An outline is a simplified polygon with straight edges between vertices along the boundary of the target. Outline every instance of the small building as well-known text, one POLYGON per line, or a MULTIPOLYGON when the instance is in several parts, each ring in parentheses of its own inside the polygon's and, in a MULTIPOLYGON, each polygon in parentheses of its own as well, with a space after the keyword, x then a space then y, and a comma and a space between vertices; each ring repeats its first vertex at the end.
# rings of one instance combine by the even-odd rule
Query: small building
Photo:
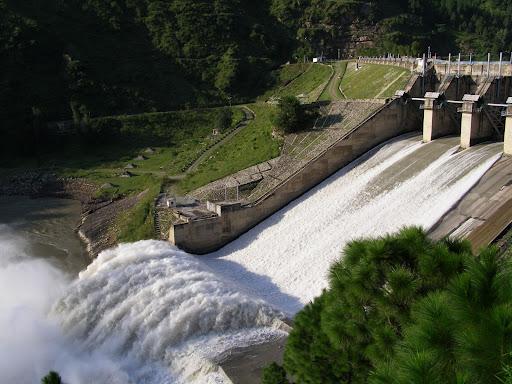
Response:
POLYGON ((168 208, 184 207, 188 207, 196 205, 198 203, 197 199, 194 198, 190 196, 175 196, 177 197, 172 197, 168 199, 167 198, 166 204, 168 208))
POLYGON ((320 63, 324 61, 324 60, 323 56, 319 56, 321 57, 314 57, 313 59, 313 63, 320 63))

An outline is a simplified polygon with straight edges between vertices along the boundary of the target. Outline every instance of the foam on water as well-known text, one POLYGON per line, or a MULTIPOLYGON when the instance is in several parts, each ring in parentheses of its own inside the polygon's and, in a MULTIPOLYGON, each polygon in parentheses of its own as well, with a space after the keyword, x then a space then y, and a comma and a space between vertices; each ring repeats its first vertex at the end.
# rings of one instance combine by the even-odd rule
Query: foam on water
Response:
POLYGON ((326 277, 330 264, 339 257, 345 244, 352 239, 364 236, 380 235, 397 230, 404 225, 418 225, 429 228, 472 187, 500 156, 501 144, 491 144, 456 153, 459 147, 437 143, 421 144, 416 138, 396 140, 373 151, 337 173, 317 187, 221 250, 205 259, 208 265, 227 278, 232 277, 241 282, 250 294, 257 295, 291 315, 326 288, 326 277), (420 152, 432 151, 431 160, 417 165, 415 159, 420 152), (404 171, 408 166, 416 168, 411 176, 404 171))
POLYGON ((287 314, 293 314, 326 287, 326 272, 347 242, 357 237, 384 234, 405 225, 431 226, 471 187, 500 156, 500 144, 483 146, 456 153, 457 147, 445 142, 422 144, 415 137, 395 140, 368 153, 221 250, 211 255, 198 257, 187 254, 164 242, 146 241, 121 245, 102 253, 74 282, 46 264, 35 266, 26 254, 15 267, 19 248, 0 236, 0 242, 9 255, 7 265, 0 259, 0 295, 12 280, 21 282, 31 268, 44 278, 23 294, 11 290, 12 294, 0 296, 0 322, 3 332, 0 336, 0 382, 34 383, 51 368, 62 373, 65 381, 75 384, 90 383, 223 383, 223 375, 213 362, 229 349, 267 341, 284 336, 275 324, 287 314), (26 364, 8 364, 10 351, 26 364), (18 336, 9 334, 9 330, 19 325, 21 329, 18 336), (15 324, 22 317, 26 325, 15 324))

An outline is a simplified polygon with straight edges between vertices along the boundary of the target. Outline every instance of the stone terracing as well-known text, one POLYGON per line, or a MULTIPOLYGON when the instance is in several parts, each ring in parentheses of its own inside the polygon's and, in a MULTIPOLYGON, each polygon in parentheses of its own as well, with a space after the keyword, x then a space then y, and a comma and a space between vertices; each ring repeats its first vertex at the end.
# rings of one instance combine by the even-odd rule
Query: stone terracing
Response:
POLYGON ((258 200, 262 198, 290 176, 306 165, 360 124, 367 118, 384 106, 382 102, 376 101, 336 101, 324 107, 324 114, 316 122, 312 130, 289 135, 286 137, 281 156, 277 160, 273 168, 265 176, 246 199, 250 202, 258 200))
POLYGON ((384 102, 377 100, 370 100, 366 101, 339 101, 320 107, 321 116, 316 120, 312 129, 292 134, 286 136, 280 157, 264 162, 208 184, 194 191, 190 195, 200 200, 219 201, 237 201, 252 202, 262 197, 295 172, 314 159, 371 115, 384 106, 384 102))

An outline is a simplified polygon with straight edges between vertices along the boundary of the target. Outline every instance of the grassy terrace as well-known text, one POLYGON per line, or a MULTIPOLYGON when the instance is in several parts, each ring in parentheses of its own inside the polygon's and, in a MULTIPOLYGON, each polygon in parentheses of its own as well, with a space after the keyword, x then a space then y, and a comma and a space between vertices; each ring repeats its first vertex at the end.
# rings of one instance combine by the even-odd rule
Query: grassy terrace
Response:
POLYGON ((272 129, 271 118, 273 107, 267 105, 263 103, 247 105, 255 114, 255 119, 245 128, 219 148, 213 153, 211 157, 199 165, 197 171, 187 177, 176 186, 179 192, 185 193, 204 185, 210 182, 251 166, 278 156, 280 149, 280 142, 272 137, 272 129))
POLYGON ((340 91, 340 85, 343 78, 347 69, 348 61, 342 61, 333 63, 334 74, 331 79, 328 85, 322 93, 319 100, 335 100, 344 99, 344 97, 340 91))
POLYGON ((362 99, 385 98, 393 96, 396 90, 402 89, 407 83, 410 77, 408 70, 402 68, 391 66, 371 64, 364 64, 357 72, 355 68, 355 63, 351 62, 348 66, 344 75, 341 81, 341 88, 345 97, 349 99, 362 99))
POLYGON ((316 101, 323 89, 323 85, 328 81, 331 75, 332 71, 329 66, 322 64, 292 64, 284 66, 277 71, 275 76, 278 80, 276 86, 264 94, 260 99, 265 100, 273 96, 277 97, 288 96, 296 96, 303 95, 307 96, 308 101, 316 101))
MULTIPOLYGON (((100 185, 110 182, 115 188, 103 192, 124 195, 142 190, 165 177, 179 174, 209 146, 219 139, 212 135, 217 115, 221 109, 210 109, 146 114, 131 116, 122 116, 92 120, 92 125, 106 124, 111 130, 114 126, 118 128, 121 139, 102 145, 91 145, 85 152, 80 145, 71 145, 56 158, 45 159, 43 163, 58 165, 59 172, 68 176, 83 177, 100 185), (126 170, 135 176, 127 178, 120 177, 129 163, 135 167, 126 170), (144 150, 150 146, 154 151, 149 153, 144 150), (144 160, 136 158, 144 156, 144 160)), ((242 120, 243 114, 240 108, 233 108, 232 127, 242 120)))

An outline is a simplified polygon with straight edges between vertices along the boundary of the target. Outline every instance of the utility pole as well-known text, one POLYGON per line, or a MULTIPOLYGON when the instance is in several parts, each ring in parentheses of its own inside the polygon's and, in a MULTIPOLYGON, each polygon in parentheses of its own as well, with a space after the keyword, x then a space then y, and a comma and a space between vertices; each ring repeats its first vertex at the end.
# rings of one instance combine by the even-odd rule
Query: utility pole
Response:
POLYGON ((338 47, 338 61, 339 61, 341 57, 340 52, 341 54, 341 51, 338 47))
POLYGON ((501 79, 502 71, 502 64, 503 56, 503 52, 500 52, 499 67, 499 76, 501 79))

